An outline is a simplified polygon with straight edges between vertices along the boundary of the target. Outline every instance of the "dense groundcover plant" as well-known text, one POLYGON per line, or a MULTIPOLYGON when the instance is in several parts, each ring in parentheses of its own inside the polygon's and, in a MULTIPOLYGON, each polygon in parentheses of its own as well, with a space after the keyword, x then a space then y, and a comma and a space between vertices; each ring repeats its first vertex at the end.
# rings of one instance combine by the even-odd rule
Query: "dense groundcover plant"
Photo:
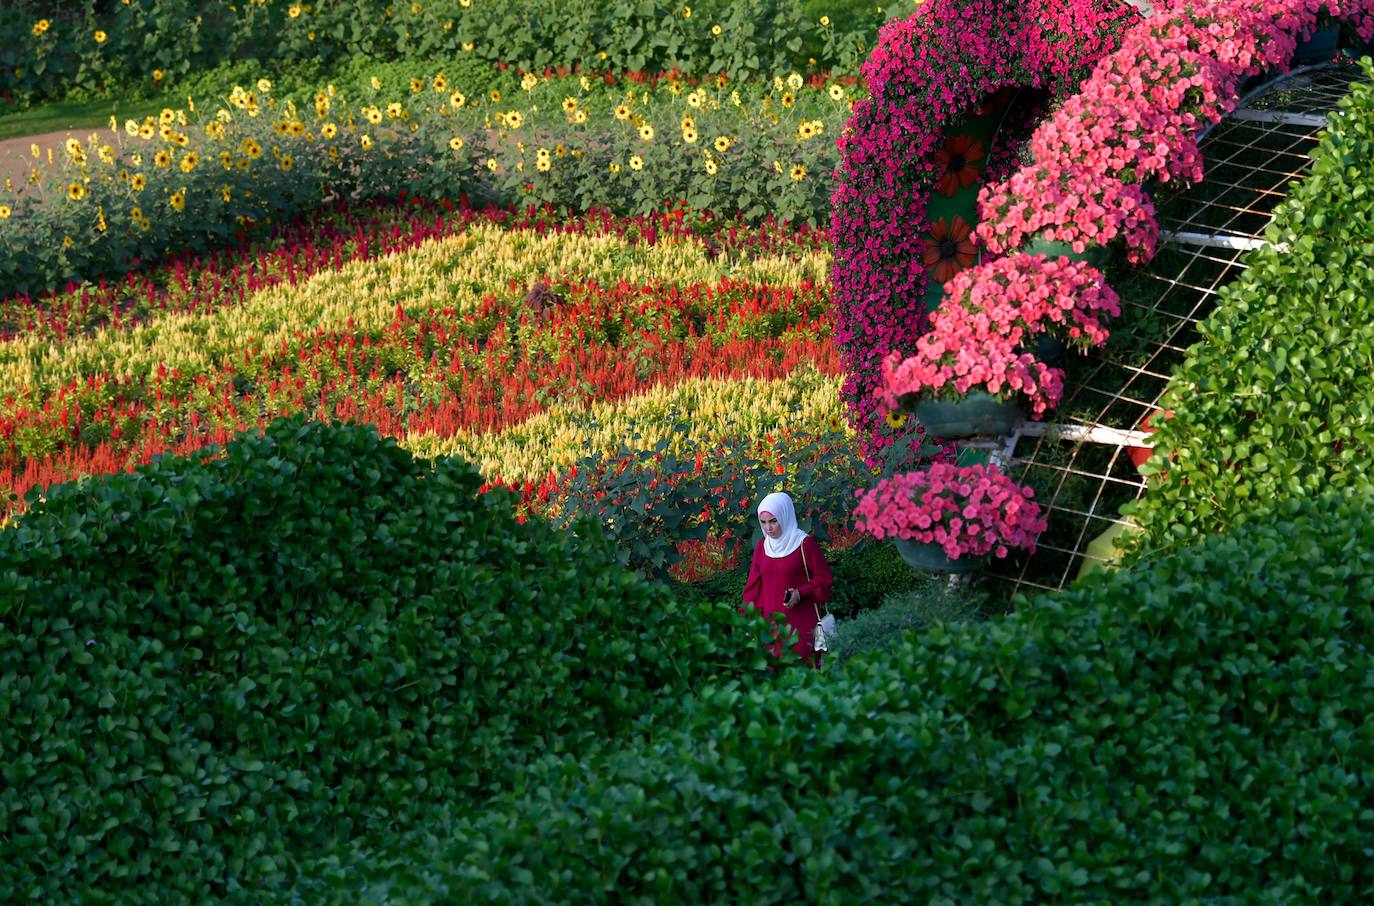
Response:
POLYGON ((1004 559, 1012 548, 1023 548, 1034 553, 1036 536, 1048 527, 1032 497, 1032 489, 1020 486, 994 468, 986 465, 958 466, 951 463, 934 463, 923 471, 902 473, 880 480, 872 490, 859 493, 860 501, 855 510, 856 525, 877 538, 899 538, 922 543, 939 545, 951 559, 976 558, 991 554, 1004 559))
POLYGON ((1366 678, 1374 667, 1374 558, 1353 553, 1374 547, 1369 490, 1296 503, 1178 553, 1086 581, 996 621, 934 627, 877 656, 856 658, 838 673, 790 676, 779 687, 707 689, 682 710, 673 733, 612 755, 540 765, 531 780, 540 795, 502 796, 477 813, 453 812, 384 849, 326 851, 297 887, 298 902, 429 903, 462 898, 510 903, 582 900, 773 903, 894 901, 920 903, 1364 902, 1374 878, 1365 850, 1374 828, 1374 794, 1363 779, 1374 766, 1374 740, 1367 716, 1374 703, 1366 678))
POLYGON ((843 158, 832 200, 833 294, 836 334, 848 376, 844 390, 852 421, 861 436, 875 435, 879 415, 873 393, 882 360, 892 351, 909 353, 927 324, 911 300, 922 298, 928 278, 921 262, 920 224, 926 223, 926 198, 942 175, 935 161, 945 130, 1001 87, 1032 86, 1062 97, 1073 91, 1095 61, 1114 48, 1120 32, 1136 15, 1128 5, 1084 0, 1031 0, 1019 4, 986 0, 932 0, 906 20, 888 22, 863 72, 871 97, 857 104, 839 144, 843 158))
POLYGON ((698 682, 763 669, 752 623, 729 604, 681 606, 660 586, 618 567, 612 545, 586 531, 575 550, 569 535, 535 519, 517 525, 510 495, 498 489, 479 495, 480 475, 461 459, 418 460, 367 426, 314 424, 293 417, 189 458, 166 457, 137 474, 57 486, 0 535, 0 848, 0 902, 258 903, 300 860, 345 843, 394 833, 441 803, 471 809, 496 790, 519 787, 525 766, 543 757, 589 750, 644 726, 698 682))

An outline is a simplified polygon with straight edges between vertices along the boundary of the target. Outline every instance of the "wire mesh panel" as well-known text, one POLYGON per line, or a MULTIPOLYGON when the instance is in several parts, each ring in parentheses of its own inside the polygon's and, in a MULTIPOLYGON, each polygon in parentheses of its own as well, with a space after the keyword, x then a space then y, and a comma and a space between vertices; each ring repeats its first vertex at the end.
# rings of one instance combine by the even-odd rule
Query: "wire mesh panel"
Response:
POLYGON ((1120 507, 1146 493, 1146 480, 1131 459, 1133 438, 1101 428, 1136 429, 1156 409, 1173 370, 1198 337, 1198 325, 1215 307, 1218 292, 1243 271, 1246 252, 1265 243, 1264 234, 1274 208, 1286 197, 1290 184, 1305 173, 1327 118, 1360 75, 1356 66, 1336 63, 1295 71, 1248 94, 1235 112, 1205 134, 1200 145, 1207 166, 1202 182, 1159 193, 1155 199, 1161 226, 1161 250, 1146 268, 1117 265, 1108 278, 1122 299, 1122 314, 1107 345, 1066 364, 1066 392, 1054 425, 1028 425, 1003 446, 1005 472, 1032 488, 1050 523, 1033 556, 1022 553, 994 562, 987 574, 1011 592, 1059 589, 1078 576, 1088 543, 1122 519, 1120 507))

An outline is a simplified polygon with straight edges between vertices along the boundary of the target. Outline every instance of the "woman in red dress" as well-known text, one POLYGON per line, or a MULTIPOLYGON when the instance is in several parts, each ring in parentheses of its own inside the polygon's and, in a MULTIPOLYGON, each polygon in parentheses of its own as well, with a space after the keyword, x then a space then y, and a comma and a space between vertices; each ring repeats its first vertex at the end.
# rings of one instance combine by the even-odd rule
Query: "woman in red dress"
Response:
MULTIPOLYGON (((814 632, 821 615, 821 605, 831 599, 832 574, 817 542, 797 527, 793 502, 786 493, 773 493, 765 497, 758 507, 758 515, 764 535, 755 548, 743 596, 744 602, 768 616, 777 613, 786 614, 786 630, 793 638, 793 650, 811 666, 818 666, 819 658, 813 648, 814 632)), ((775 657, 781 657, 783 639, 769 645, 775 657)))

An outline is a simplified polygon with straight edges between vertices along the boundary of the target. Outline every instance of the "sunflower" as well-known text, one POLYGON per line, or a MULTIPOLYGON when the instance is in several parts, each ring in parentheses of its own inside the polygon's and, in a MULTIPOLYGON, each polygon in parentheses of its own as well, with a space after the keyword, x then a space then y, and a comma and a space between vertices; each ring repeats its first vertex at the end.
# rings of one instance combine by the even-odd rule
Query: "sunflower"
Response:
POLYGON ((63 239, 63 245, 65 249, 71 249, 74 245, 74 241, 70 235, 65 235, 63 239))
POLYGON ((718 171, 718 166, 714 160, 708 159, 705 162, 705 170, 708 175, 714 176, 718 171))
POLYGON ((462 149, 464 145, 463 138, 455 136, 450 139, 449 144, 450 149, 454 151, 458 151, 462 149))
POLYGON ((714 141, 713 146, 718 153, 725 153, 731 147, 731 143, 730 139, 724 136, 718 136, 714 141))
POLYGON ((164 148, 154 155, 154 164, 159 167, 166 167, 172 162, 172 153, 164 148))
POLYGON ((509 111, 506 115, 506 123, 509 128, 516 129, 520 128, 523 123, 523 114, 518 111, 509 111))
POLYGON ((722 27, 718 24, 714 24, 711 29, 711 34, 716 37, 720 36, 722 33, 722 27))
POLYGON ((622 103, 615 108, 614 113, 616 119, 623 121, 628 120, 631 114, 630 108, 626 105, 622 103))
POLYGON ((945 196, 952 196, 962 188, 968 188, 979 178, 979 168, 974 164, 984 158, 983 144, 972 136, 961 135, 951 137, 946 140, 942 149, 935 155, 935 163, 941 174, 935 190, 945 196))
POLYGON ((486 162, 486 166, 489 171, 494 173, 498 169, 498 165, 496 161, 492 158, 488 158, 486 162))
POLYGON ((691 144, 697 142, 699 135, 695 128, 684 128, 682 131, 682 135, 684 142, 691 144))
POLYGON ((223 203, 230 203, 232 200, 232 194, 231 189, 227 186, 222 186, 221 191, 221 195, 223 203))
POLYGON ((620 172, 621 168, 619 163, 614 161, 609 163, 608 168, 611 173, 615 174, 620 172))
POLYGON ((185 190, 183 189, 173 194, 169 200, 169 205, 178 211, 184 210, 185 204, 185 190))
POLYGON ((807 172, 805 166, 797 164, 792 166, 790 173, 791 179, 795 181, 802 181, 806 178, 807 172))
POLYGON ((536 163, 536 168, 541 172, 548 172, 551 168, 551 161, 547 158, 539 158, 536 163))
POLYGON ((446 78, 442 72, 434 77, 432 83, 433 91, 437 93, 444 93, 447 89, 447 83, 446 78))
POLYGON ((652 126, 646 123, 639 127, 639 134, 642 140, 651 142, 654 137, 654 130, 652 126))
POLYGON ((460 92, 454 92, 450 97, 450 103, 455 109, 462 108, 466 102, 465 96, 460 92))
POLYGON ((976 259, 977 249, 969 237, 973 227, 956 214, 951 224, 942 218, 932 224, 926 236, 921 239, 923 250, 922 255, 924 264, 932 269, 935 279, 942 284, 946 283, 962 270, 972 265, 976 259))
POLYGON ((388 117, 395 118, 400 118, 403 110, 402 105, 398 102, 392 102, 387 105, 386 113, 388 117))
POLYGON ((380 123, 383 118, 381 110, 374 106, 370 106, 363 109, 362 113, 367 120, 374 125, 380 123))
POLYGON ((424 84, 419 78, 414 78, 410 80, 410 91, 417 94, 423 92, 424 88, 424 84))
POLYGON ((781 102, 783 107, 790 108, 795 104, 795 96, 790 90, 782 94, 781 102))
POLYGON ((907 414, 899 410, 890 410, 886 417, 887 424, 894 429, 900 429, 905 426, 908 418, 907 414))
POLYGON ((845 94, 843 87, 837 84, 832 84, 828 89, 828 93, 831 99, 838 101, 843 99, 845 94))
POLYGON ((562 102, 562 108, 566 113, 571 113, 578 108, 578 99, 571 97, 565 97, 562 102))
POLYGON ((85 197, 86 193, 85 186, 79 182, 73 182, 69 184, 67 194, 70 199, 75 200, 79 200, 85 197))
POLYGON ((180 168, 183 172, 188 173, 192 172, 198 164, 198 155, 194 152, 188 152, 182 159, 180 163, 180 168))
POLYGON ((292 156, 288 154, 283 156, 280 161, 280 169, 284 172, 291 171, 294 162, 292 156))
POLYGON ((643 166, 643 160, 637 155, 632 155, 629 159, 629 165, 631 169, 637 171, 642 170, 643 166))
POLYGON ((363 150, 370 150, 373 145, 373 141, 371 137, 367 135, 362 135, 360 138, 360 144, 363 150))
POLYGON ((11 216, 12 211, 10 207, 6 205, 0 204, 0 220, 7 219, 11 216))
POLYGON ((146 179, 143 174, 134 174, 130 180, 130 187, 135 191, 140 191, 146 187, 146 179))
POLYGON ((242 143, 241 148, 244 154, 251 159, 256 159, 262 152, 261 146, 252 138, 248 138, 242 143))
POLYGON ((332 123, 325 123, 321 128, 321 136, 326 139, 333 139, 337 133, 337 126, 332 123))
POLYGON ((579 109, 572 114, 572 121, 577 124, 585 124, 588 120, 588 115, 585 109, 579 109))

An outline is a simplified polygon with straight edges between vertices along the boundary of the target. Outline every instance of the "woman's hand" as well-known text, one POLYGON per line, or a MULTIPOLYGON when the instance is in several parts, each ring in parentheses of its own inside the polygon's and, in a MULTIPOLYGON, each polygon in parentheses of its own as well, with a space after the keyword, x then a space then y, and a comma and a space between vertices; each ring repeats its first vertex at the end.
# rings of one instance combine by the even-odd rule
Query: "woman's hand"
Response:
POLYGON ((799 590, 791 588, 786 590, 784 597, 784 604, 786 608, 790 609, 798 604, 801 598, 799 590))

